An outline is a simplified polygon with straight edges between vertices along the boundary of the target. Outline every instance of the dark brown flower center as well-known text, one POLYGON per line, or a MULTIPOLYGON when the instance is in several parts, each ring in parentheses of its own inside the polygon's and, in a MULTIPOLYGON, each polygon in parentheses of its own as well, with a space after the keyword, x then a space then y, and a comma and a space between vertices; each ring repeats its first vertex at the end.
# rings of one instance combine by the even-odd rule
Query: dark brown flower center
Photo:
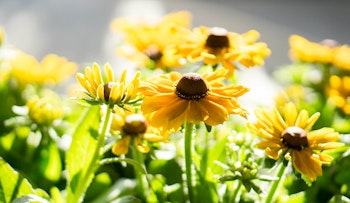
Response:
POLYGON ((207 95, 209 90, 202 76, 196 73, 186 73, 188 74, 184 74, 177 84, 176 87, 176 95, 182 99, 189 100, 194 100, 198 101, 203 98, 207 95))
POLYGON ((122 129, 123 129, 124 132, 131 135, 135 135, 145 133, 147 129, 148 125, 148 123, 145 117, 139 114, 130 114, 132 115, 128 115, 125 119, 125 123, 122 129))
POLYGON ((282 142, 290 148, 298 150, 302 150, 304 148, 308 146, 307 133, 302 129, 298 127, 294 126, 288 128, 282 132, 282 142))
POLYGON ((109 82, 103 85, 105 86, 103 86, 104 92, 104 97, 105 101, 106 101, 108 102, 112 88, 115 83, 116 82, 109 82))
POLYGON ((229 47, 229 44, 228 33, 226 29, 217 27, 213 27, 212 29, 211 27, 210 33, 206 40, 205 46, 212 49, 216 49, 215 50, 229 47))
POLYGON ((158 46, 154 45, 150 45, 150 47, 149 45, 145 51, 144 49, 144 54, 146 54, 151 60, 156 61, 160 60, 162 56, 162 54, 159 49, 158 46))

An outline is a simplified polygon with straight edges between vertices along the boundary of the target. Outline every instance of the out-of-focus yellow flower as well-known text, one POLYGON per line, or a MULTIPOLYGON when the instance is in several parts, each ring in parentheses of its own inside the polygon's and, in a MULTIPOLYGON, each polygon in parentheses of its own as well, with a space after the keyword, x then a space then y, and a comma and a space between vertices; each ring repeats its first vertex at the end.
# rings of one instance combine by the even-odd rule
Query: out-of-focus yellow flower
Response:
POLYGON ((128 152, 131 141, 139 152, 145 153, 149 152, 149 148, 145 141, 158 142, 166 141, 168 138, 167 134, 163 134, 158 129, 148 125, 147 119, 141 114, 137 114, 133 111, 129 109, 125 110, 119 108, 115 110, 111 125, 111 129, 112 135, 116 133, 120 134, 122 138, 113 145, 112 149, 112 153, 118 156, 129 153, 128 152))
POLYGON ((28 115, 31 120, 36 124, 40 126, 47 126, 52 125, 53 122, 58 119, 62 118, 64 112, 62 107, 57 101, 57 100, 51 97, 46 97, 40 98, 36 96, 32 98, 26 103, 26 104, 28 111, 28 115))
POLYGON ((230 114, 238 114, 245 117, 247 112, 241 108, 236 99, 248 91, 247 87, 235 85, 231 85, 223 86, 222 81, 225 77, 226 69, 218 69, 217 71, 201 75, 196 73, 187 73, 183 75, 177 72, 173 72, 152 78, 140 86, 141 93, 145 96, 141 108, 144 114, 151 114, 150 123, 152 126, 161 127, 167 130, 172 130, 177 131, 185 120, 192 123, 198 123, 202 121, 211 127, 222 123, 228 119, 230 114))
POLYGON ((53 54, 50 54, 44 57, 40 63, 32 56, 25 53, 21 51, 17 51, 16 53, 9 61, 10 66, 12 75, 16 80, 21 87, 25 86, 26 84, 33 83, 41 85, 54 85, 73 75, 77 69, 77 65, 75 63, 67 61, 67 59, 53 54))
POLYGON ((163 69, 171 67, 175 65, 174 60, 170 58, 165 59, 163 56, 163 51, 168 44, 178 43, 182 40, 184 32, 182 28, 190 26, 191 16, 189 12, 185 11, 173 13, 164 16, 160 22, 153 23, 141 22, 134 22, 129 19, 122 18, 114 20, 111 24, 112 31, 121 32, 124 36, 126 43, 117 49, 117 53, 118 53, 136 63, 138 67, 148 67, 154 64, 154 67, 163 69))
POLYGON ((341 109, 345 114, 350 115, 350 78, 349 76, 345 76, 341 77, 334 75, 333 74, 330 78, 329 82, 329 86, 327 89, 327 93, 330 100, 330 101, 334 103, 334 105, 341 109))
POLYGON ((104 67, 106 73, 107 81, 103 79, 100 68, 98 64, 94 63, 92 67, 86 67, 84 74, 80 73, 76 73, 76 77, 79 83, 84 87, 85 91, 87 97, 81 99, 89 102, 93 104, 106 104, 113 108, 115 104, 121 107, 130 102, 136 101, 138 94, 137 88, 138 89, 140 81, 140 74, 138 71, 130 82, 131 83, 127 83, 127 72, 128 71, 124 70, 119 80, 120 81, 116 81, 111 67, 109 64, 105 64, 104 67))
POLYGON ((311 42, 304 38, 298 35, 293 35, 289 37, 290 51, 290 57, 294 60, 296 60, 308 62, 331 63, 333 59, 333 47, 328 45, 329 44, 322 44, 314 42, 311 42))
POLYGON ((282 156, 288 160, 291 159, 295 169, 311 181, 315 181, 317 177, 322 175, 322 164, 330 164, 333 158, 329 155, 322 153, 325 150, 337 148, 343 146, 343 143, 336 142, 340 135, 331 128, 323 128, 316 130, 310 130, 319 117, 320 113, 316 113, 309 117, 308 113, 305 109, 298 112, 296 106, 292 103, 288 103, 282 111, 275 109, 271 111, 265 110, 257 110, 255 114, 257 118, 257 123, 249 123, 248 126, 253 133, 265 139, 258 144, 257 147, 265 150, 267 156, 276 160, 282 156))
POLYGON ((295 103, 303 100, 305 97, 306 92, 305 91, 305 87, 301 85, 291 85, 278 92, 278 93, 274 101, 275 101, 277 107, 280 107, 289 102, 292 101, 295 103))
POLYGON ((0 26, 0 47, 2 45, 4 40, 4 34, 5 36, 4 31, 0 26))
POLYGON ((260 42, 256 42, 260 35, 257 31, 251 30, 241 35, 237 33, 229 32, 226 29, 217 27, 210 28, 202 26, 193 29, 193 31, 188 31, 184 42, 172 45, 169 49, 166 50, 166 57, 185 58, 191 62, 197 62, 201 61, 206 64, 214 66, 221 64, 229 70, 228 75, 232 75, 235 69, 235 66, 234 62, 238 62, 248 68, 254 66, 259 66, 264 64, 264 58, 270 55, 271 52, 265 43, 260 42))
POLYGON ((346 45, 342 45, 344 46, 340 46, 334 49, 334 51, 333 64, 339 68, 342 69, 350 71, 350 47, 346 45))

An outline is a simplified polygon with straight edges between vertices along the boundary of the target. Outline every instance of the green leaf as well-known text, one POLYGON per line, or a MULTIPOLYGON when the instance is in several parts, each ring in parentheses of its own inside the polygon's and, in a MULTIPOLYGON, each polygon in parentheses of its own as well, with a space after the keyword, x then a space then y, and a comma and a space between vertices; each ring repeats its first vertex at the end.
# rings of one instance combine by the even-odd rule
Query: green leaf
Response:
POLYGON ((11 202, 19 197, 31 194, 35 194, 35 192, 31 185, 27 180, 23 178, 8 164, 0 157, 0 202, 7 203, 11 202))
POLYGON ((36 195, 31 194, 29 195, 23 196, 17 199, 16 199, 10 203, 49 203, 49 201, 43 198, 36 195))
POLYGON ((114 157, 112 158, 106 158, 100 161, 100 163, 101 165, 113 163, 120 163, 124 162, 129 164, 131 165, 140 172, 144 174, 147 174, 147 172, 145 168, 138 162, 135 160, 128 158, 124 158, 114 157))
POLYGON ((95 203, 118 202, 122 202, 125 196, 126 197, 137 194, 136 183, 136 181, 131 179, 120 178, 110 187, 97 198, 90 203, 95 203))
POLYGON ((86 110, 86 111, 81 117, 80 121, 78 122, 72 137, 72 142, 70 147, 67 152, 66 157, 66 163, 68 174, 68 187, 67 202, 78 202, 78 199, 82 200, 82 197, 78 197, 84 194, 87 188, 91 182, 95 174, 87 174, 88 169, 93 163, 91 163, 98 160, 93 160, 95 151, 97 146, 98 131, 99 123, 100 118, 99 117, 100 110, 99 106, 92 106, 86 110))
POLYGON ((59 150, 56 144, 52 143, 50 143, 47 148, 42 150, 41 155, 42 159, 40 164, 42 164, 40 166, 46 178, 52 181, 58 181, 61 175, 62 166, 60 157, 59 150))

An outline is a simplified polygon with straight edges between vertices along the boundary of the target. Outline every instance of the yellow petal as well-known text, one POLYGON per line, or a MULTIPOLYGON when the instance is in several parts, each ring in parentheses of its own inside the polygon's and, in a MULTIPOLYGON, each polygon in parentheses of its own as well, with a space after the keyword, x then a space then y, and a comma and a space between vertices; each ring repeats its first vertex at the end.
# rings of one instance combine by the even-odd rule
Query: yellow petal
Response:
POLYGON ((312 151, 308 150, 304 150, 300 151, 296 150, 292 150, 292 155, 293 165, 296 169, 298 171, 306 177, 312 181, 315 181, 317 177, 322 175, 321 161, 318 157, 313 155, 312 151))
POLYGON ((125 137, 121 140, 114 144, 112 149, 112 153, 118 156, 125 154, 129 153, 128 152, 128 149, 131 138, 130 136, 127 136, 125 137))
POLYGON ((284 107, 283 112, 284 119, 286 122, 287 126, 295 126, 295 122, 298 114, 297 111, 296 107, 293 103, 289 103, 284 107))

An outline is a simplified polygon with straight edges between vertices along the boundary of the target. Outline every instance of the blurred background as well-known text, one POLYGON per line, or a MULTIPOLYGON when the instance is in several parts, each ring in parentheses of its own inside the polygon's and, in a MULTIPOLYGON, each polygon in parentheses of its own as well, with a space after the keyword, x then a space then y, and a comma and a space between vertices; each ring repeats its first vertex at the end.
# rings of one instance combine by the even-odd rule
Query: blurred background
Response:
POLYGON ((312 41, 320 41, 327 38, 335 39, 341 44, 350 44, 350 14, 349 10, 350 2, 346 0, 328 1, 309 1, 295 0, 291 1, 275 0, 241 0, 225 1, 221 0, 191 1, 180 0, 175 1, 163 0, 105 0, 101 1, 95 0, 47 0, 43 1, 33 0, 0 0, 0 26, 4 28, 6 32, 7 41, 29 54, 33 55, 40 60, 43 56, 49 53, 54 53, 67 58, 80 64, 95 62, 102 63, 115 61, 114 49, 115 43, 108 25, 112 19, 123 16, 144 17, 155 18, 174 11, 187 10, 193 14, 193 26, 203 25, 224 27, 230 31, 242 33, 254 28, 261 33, 261 41, 266 42, 272 51, 272 55, 266 60, 265 66, 268 71, 290 62, 288 56, 288 39, 291 34, 298 34, 312 41))

